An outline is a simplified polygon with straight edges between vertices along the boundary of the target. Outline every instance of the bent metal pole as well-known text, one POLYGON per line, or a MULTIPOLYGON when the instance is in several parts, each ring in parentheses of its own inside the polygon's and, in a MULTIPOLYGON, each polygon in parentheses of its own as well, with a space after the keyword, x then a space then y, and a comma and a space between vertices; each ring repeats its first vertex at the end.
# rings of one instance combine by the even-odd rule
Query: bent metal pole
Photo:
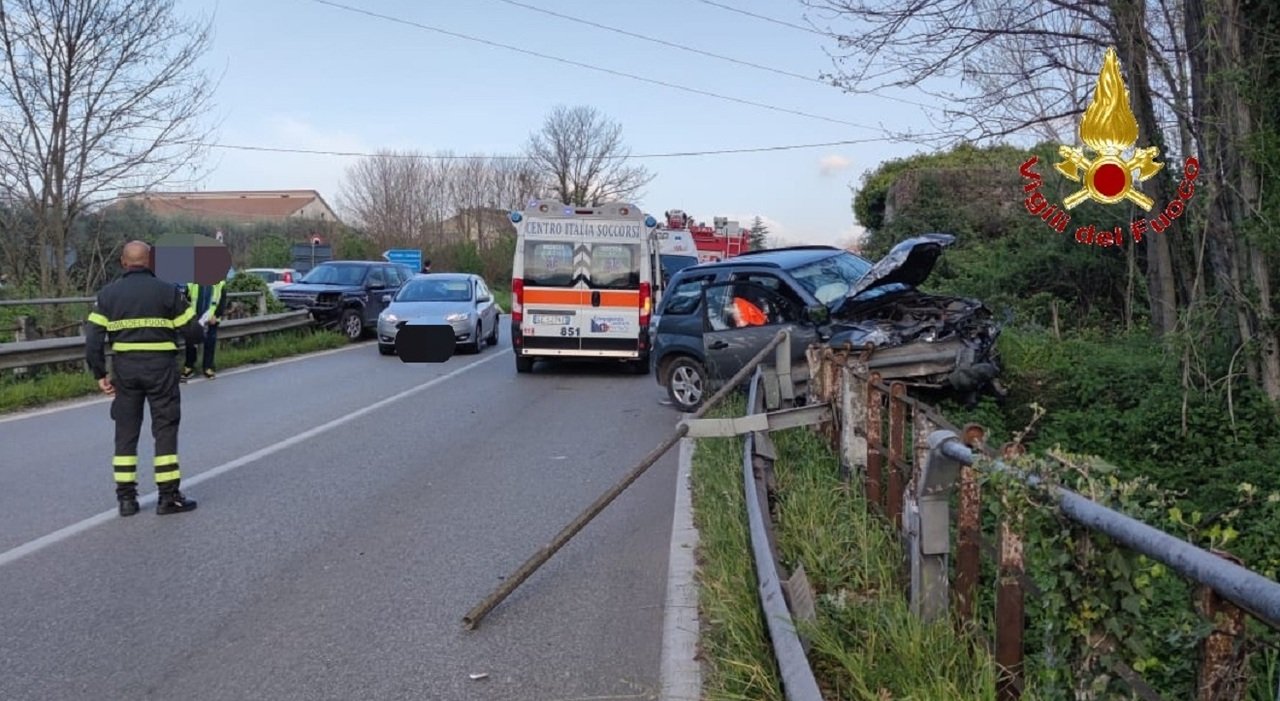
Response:
MULTIPOLYGON (((538 568, 548 560, 632 483, 686 435, 689 429, 688 423, 682 421, 673 434, 649 453, 616 484, 598 498, 582 513, 556 535, 549 544, 541 548, 523 564, 492 593, 468 612, 462 619, 465 630, 473 630, 484 616, 500 603, 538 568)), ((732 377, 693 414, 694 419, 702 418, 708 411, 751 375, 755 369, 789 334, 789 328, 780 331, 741 369, 732 377)))

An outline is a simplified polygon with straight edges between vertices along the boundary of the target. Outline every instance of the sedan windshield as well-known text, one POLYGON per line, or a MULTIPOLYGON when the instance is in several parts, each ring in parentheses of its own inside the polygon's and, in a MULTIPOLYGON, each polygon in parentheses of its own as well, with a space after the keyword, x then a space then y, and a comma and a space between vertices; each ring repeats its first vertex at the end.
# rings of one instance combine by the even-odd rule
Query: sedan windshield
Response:
POLYGON ((367 266, 349 265, 320 265, 315 268, 304 277, 301 282, 305 284, 361 285, 367 271, 367 266))
POLYGON ((468 280, 417 279, 405 285, 397 296, 395 301, 400 302, 462 302, 469 301, 471 297, 471 286, 468 280))
POLYGON ((841 253, 789 270, 791 276, 816 299, 825 305, 831 306, 842 301, 856 282, 871 269, 871 263, 851 253, 841 253))

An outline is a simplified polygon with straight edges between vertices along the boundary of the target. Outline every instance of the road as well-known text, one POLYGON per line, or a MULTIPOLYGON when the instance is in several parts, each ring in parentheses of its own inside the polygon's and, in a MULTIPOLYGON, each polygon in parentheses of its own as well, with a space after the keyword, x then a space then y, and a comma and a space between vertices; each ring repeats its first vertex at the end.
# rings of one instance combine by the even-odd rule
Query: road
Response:
MULTIPOLYGON (((509 699, 656 698, 676 463, 674 449, 471 632, 461 629, 461 616, 670 432, 679 415, 661 404, 654 380, 594 366, 539 367, 532 375, 516 375, 505 330, 500 346, 431 366, 405 365, 367 345, 232 373, 184 387, 180 454, 186 492, 201 503, 193 514, 157 517, 148 502, 135 518, 116 518, 109 462, 113 430, 103 401, 0 421, 0 699, 509 699)), ((139 465, 150 466, 149 435, 144 434, 139 465)), ((149 484, 150 467, 142 467, 139 481, 149 484)))

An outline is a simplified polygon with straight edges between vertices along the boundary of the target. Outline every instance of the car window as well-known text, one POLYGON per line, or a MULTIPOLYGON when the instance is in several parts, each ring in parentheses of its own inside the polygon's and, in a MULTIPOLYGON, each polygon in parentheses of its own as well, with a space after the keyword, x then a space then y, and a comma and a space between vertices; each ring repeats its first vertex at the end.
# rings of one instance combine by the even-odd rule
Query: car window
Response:
POLYGON ((312 269, 301 282, 309 284, 323 284, 353 286, 362 284, 368 271, 368 266, 360 265, 336 264, 321 264, 312 269))
POLYGON ((440 301, 463 302, 470 300, 472 291, 472 282, 466 279, 444 279, 433 276, 412 280, 403 286, 395 298, 395 302, 427 302, 440 301))
POLYGON ((374 267, 369 274, 368 284, 371 286, 386 286, 386 280, 383 269, 380 267, 374 267))
POLYGON ((477 280, 477 298, 492 297, 486 285, 483 280, 477 280))
POLYGON ((639 288, 640 266, 640 246, 636 244, 593 244, 590 249, 590 279, 589 283, 592 288, 609 289, 635 289, 639 288))
POLYGON ((793 279, 816 299, 823 304, 830 305, 843 299, 856 282, 866 274, 872 267, 871 263, 851 253, 841 253, 789 270, 793 279))
POLYGON ((665 315, 671 314, 673 315, 690 314, 697 310, 701 298, 700 294, 703 286, 714 278, 713 274, 687 278, 667 291, 661 313, 665 315))
POLYGON ((571 243, 562 242, 538 241, 526 243, 523 278, 525 286, 538 287, 571 287, 574 282, 573 247, 571 243))
POLYGON ((715 286, 707 290, 707 317, 713 332, 747 326, 767 326, 799 322, 799 314, 797 306, 785 297, 757 283, 736 282, 732 284, 715 286))
POLYGON ((731 276, 730 280, 748 282, 760 285, 781 295, 796 305, 804 306, 804 301, 790 285, 774 274, 761 272, 736 272, 731 276))
POLYGON ((397 287, 401 285, 403 281, 400 276, 400 269, 396 266, 384 266, 384 269, 386 276, 388 286, 397 287))

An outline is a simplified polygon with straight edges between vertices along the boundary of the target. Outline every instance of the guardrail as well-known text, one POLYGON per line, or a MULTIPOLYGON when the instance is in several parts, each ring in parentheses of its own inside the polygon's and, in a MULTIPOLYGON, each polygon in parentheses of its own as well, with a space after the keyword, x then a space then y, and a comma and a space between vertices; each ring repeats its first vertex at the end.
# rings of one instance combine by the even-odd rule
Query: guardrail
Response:
MULTIPOLYGON (((0 371, 11 369, 78 361, 84 358, 85 336, 73 336, 11 343, 0 343, 0 371)), ((309 326, 314 322, 306 310, 297 310, 283 313, 235 319, 221 322, 218 327, 218 339, 233 339, 309 326)), ((179 348, 185 344, 179 339, 179 348)))
MULTIPOLYGON (((1001 701, 1020 699, 1023 688, 1024 590, 1039 591, 1024 571, 1022 537, 1017 523, 1001 522, 998 548, 982 539, 979 470, 1009 473, 1030 486, 1046 487, 1050 506, 1091 532, 1101 534, 1202 586, 1203 613, 1217 626, 1202 646, 1198 700, 1218 699, 1229 682, 1223 673, 1233 662, 1234 652, 1221 642, 1242 634, 1245 613, 1280 631, 1280 584, 1218 554, 1198 547, 1065 488, 1044 484, 1038 477, 1018 472, 985 445, 986 430, 974 424, 958 430, 933 407, 908 397, 904 383, 883 384, 868 349, 835 350, 817 343, 808 349, 809 376, 802 406, 795 406, 789 335, 782 331, 769 346, 776 346, 776 363, 769 368, 758 354, 748 398, 748 415, 739 418, 687 419, 689 437, 744 436, 743 476, 749 530, 761 603, 787 701, 821 701, 820 692, 793 620, 813 616, 812 597, 802 565, 787 579, 778 558, 768 507, 775 452, 769 433, 788 428, 813 427, 838 449, 845 478, 859 482, 870 504, 896 527, 908 554, 910 610, 924 620, 937 620, 954 612, 963 628, 986 640, 974 627, 982 551, 995 554, 997 575, 994 641, 987 641, 998 667, 998 693, 1001 701), (958 494, 954 540, 950 498, 958 494), (951 584, 951 559, 955 554, 955 588, 951 584), (911 427, 912 445, 906 445, 907 427, 911 427)), ((1163 698, 1131 666, 1116 660, 1110 667, 1142 700, 1159 701, 1163 698)), ((1005 459, 1021 453, 1022 447, 1009 444, 1002 448, 1005 459)))
MULTIPOLYGON (((88 297, 42 298, 30 299, 0 300, 0 307, 13 306, 52 306, 65 304, 88 303, 93 303, 97 298, 90 296, 88 297)), ((226 296, 230 298, 258 297, 258 315, 265 315, 267 311, 267 294, 259 291, 250 291, 248 292, 229 292, 226 296)))

